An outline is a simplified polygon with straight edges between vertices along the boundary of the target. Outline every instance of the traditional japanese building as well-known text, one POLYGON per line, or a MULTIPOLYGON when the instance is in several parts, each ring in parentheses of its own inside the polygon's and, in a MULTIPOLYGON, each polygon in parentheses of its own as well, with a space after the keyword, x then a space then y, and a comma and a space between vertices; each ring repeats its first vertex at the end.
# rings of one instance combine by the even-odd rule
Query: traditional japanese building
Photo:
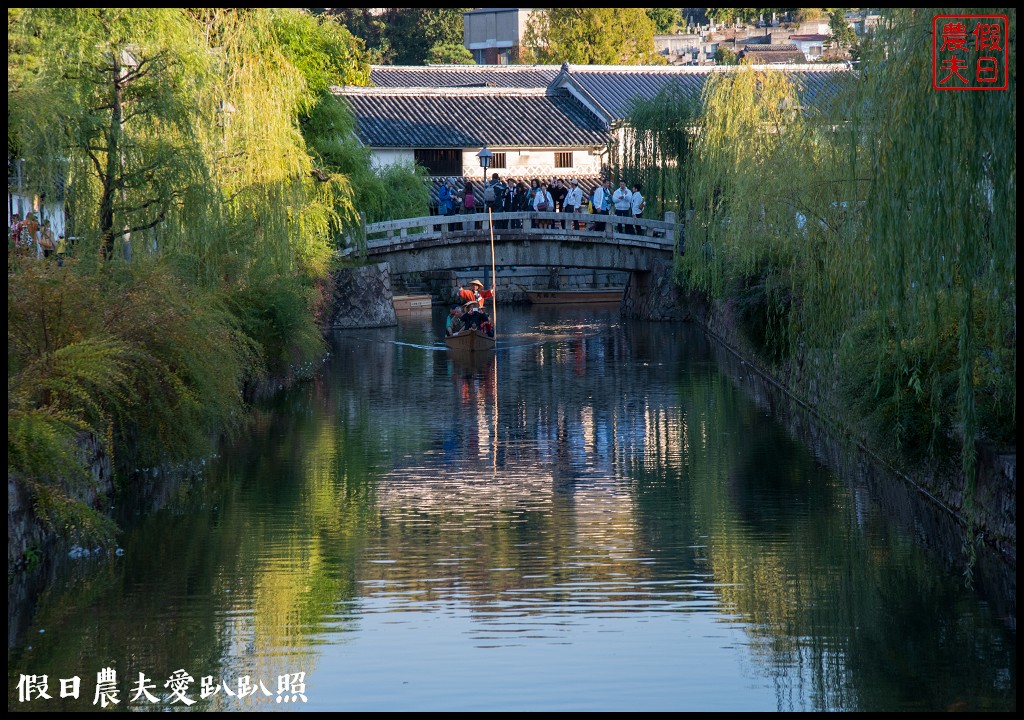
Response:
POLYGON ((458 87, 356 88, 337 88, 336 95, 348 103, 356 117, 360 142, 371 148, 373 162, 379 165, 413 161, 427 168, 434 177, 464 177, 470 180, 484 179, 476 154, 486 145, 494 154, 489 174, 495 172, 510 179, 593 177, 601 172, 602 155, 610 137, 606 126, 567 91, 556 88, 458 87))
MULTIPOLYGON (((560 66, 374 66, 370 74, 375 87, 335 87, 332 91, 349 105, 356 118, 358 139, 371 150, 373 162, 382 165, 404 161, 422 164, 437 181, 447 176, 478 182, 484 177, 476 155, 486 145, 495 155, 487 176, 496 171, 507 180, 578 178, 586 190, 593 186, 625 142, 630 111, 637 100, 650 100, 671 87, 698 99, 711 73, 737 71, 736 66, 604 66, 564 64, 560 66)), ((849 64, 819 64, 755 65, 756 69, 787 73, 797 86, 803 106, 810 107, 829 102, 850 74, 849 64)))

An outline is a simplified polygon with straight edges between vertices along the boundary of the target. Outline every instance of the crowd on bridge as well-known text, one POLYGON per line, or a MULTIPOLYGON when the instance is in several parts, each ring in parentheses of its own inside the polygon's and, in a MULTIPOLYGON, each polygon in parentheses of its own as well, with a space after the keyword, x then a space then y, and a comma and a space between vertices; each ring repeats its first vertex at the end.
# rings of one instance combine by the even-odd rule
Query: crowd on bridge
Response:
MULTIPOLYGON (((642 217, 646 204, 639 181, 630 187, 621 179, 616 190, 612 190, 612 181, 606 178, 588 194, 575 178, 566 182, 557 177, 546 182, 534 177, 528 186, 524 181, 507 182, 495 173, 481 186, 469 181, 458 182, 454 177, 446 178, 438 191, 438 214, 444 216, 464 214, 491 213, 496 214, 525 212, 608 215, 638 219, 642 217)), ((546 218, 536 218, 529 221, 532 228, 550 228, 557 225, 563 229, 605 231, 605 222, 588 223, 576 218, 557 220, 546 218)), ((620 233, 644 235, 646 231, 642 225, 619 221, 615 230, 620 233)), ((523 219, 495 219, 494 229, 522 229, 523 219)), ((448 227, 449 231, 463 230, 463 224, 452 221, 448 227)), ((475 229, 481 229, 481 223, 475 220, 475 229)))

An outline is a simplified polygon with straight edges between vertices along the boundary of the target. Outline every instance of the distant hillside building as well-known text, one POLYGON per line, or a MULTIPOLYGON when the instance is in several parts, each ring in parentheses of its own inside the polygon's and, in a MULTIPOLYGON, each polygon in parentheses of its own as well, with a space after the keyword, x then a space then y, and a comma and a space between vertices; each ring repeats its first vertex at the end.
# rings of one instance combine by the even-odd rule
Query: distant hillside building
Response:
POLYGON ((804 64, 807 60, 801 50, 795 44, 788 43, 776 45, 754 44, 745 45, 738 53, 738 59, 745 60, 758 65, 795 64, 804 64))
POLYGON ((819 59, 823 53, 826 46, 832 39, 831 34, 794 34, 789 37, 789 42, 793 44, 800 49, 808 61, 815 61, 819 59))
POLYGON ((464 26, 464 45, 473 55, 475 61, 481 65, 506 65, 516 61, 529 18, 534 14, 534 9, 522 8, 486 8, 463 12, 464 26))

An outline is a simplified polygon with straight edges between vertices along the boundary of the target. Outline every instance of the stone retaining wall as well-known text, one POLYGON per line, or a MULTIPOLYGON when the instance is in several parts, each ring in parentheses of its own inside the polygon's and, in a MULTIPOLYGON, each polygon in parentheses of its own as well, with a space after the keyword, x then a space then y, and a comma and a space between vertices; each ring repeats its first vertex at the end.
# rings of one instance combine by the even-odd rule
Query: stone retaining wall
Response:
POLYGON ((384 327, 397 325, 397 317, 394 310, 389 263, 380 263, 374 265, 338 270, 332 276, 333 300, 329 326, 336 328, 355 328, 384 327))
MULTIPOLYGON (((762 378, 801 405, 818 420, 819 432, 849 435, 841 427, 843 412, 837 404, 838 362, 835 353, 802 351, 793 365, 772 373, 758 358, 752 347, 739 330, 731 302, 710 303, 698 293, 683 298, 680 314, 701 324, 706 331, 739 357, 762 378)), ((973 509, 975 526, 987 544, 1015 566, 1016 554, 1016 534, 1015 517, 1016 501, 1015 452, 1001 451, 979 442, 977 446, 977 473, 973 509)), ((963 475, 955 467, 939 471, 933 468, 917 468, 900 471, 890 467, 858 441, 860 448, 871 455, 879 465, 885 465, 890 474, 900 477, 953 516, 962 526, 966 525, 965 486, 963 475)))
MULTIPOLYGON (((18 569, 25 560, 27 550, 44 556, 56 540, 55 534, 37 517, 30 491, 21 479, 9 473, 8 478, 8 574, 18 569)), ((113 477, 111 463, 102 443, 90 434, 82 434, 78 439, 79 451, 92 477, 88 482, 72 487, 65 485, 65 492, 71 497, 101 512, 106 512, 109 497, 113 489, 113 477)))

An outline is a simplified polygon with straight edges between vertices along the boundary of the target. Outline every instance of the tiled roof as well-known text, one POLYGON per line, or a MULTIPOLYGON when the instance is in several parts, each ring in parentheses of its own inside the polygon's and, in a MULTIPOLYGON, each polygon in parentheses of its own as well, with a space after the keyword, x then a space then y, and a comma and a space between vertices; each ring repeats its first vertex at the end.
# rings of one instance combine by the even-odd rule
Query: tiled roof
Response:
POLYGON ((748 45, 739 53, 739 57, 752 61, 766 64, 787 63, 802 64, 806 62, 806 58, 803 52, 793 44, 780 44, 776 45, 748 45))
POLYGON ((509 148, 574 148, 602 146, 608 141, 608 135, 600 121, 565 90, 486 88, 385 88, 335 87, 331 91, 347 101, 356 117, 359 139, 370 147, 453 148, 479 147, 485 144, 492 149, 509 148))
MULTIPOLYGON (((610 121, 625 119, 636 99, 651 100, 670 85, 676 84, 685 92, 699 98, 708 77, 714 72, 734 72, 741 68, 734 66, 599 66, 573 65, 563 68, 553 85, 572 85, 610 121)), ((852 76, 847 65, 819 64, 800 65, 753 65, 754 69, 788 73, 792 77, 800 91, 802 104, 810 105, 827 103, 852 76)))
POLYGON ((509 65, 430 65, 426 66, 371 66, 371 82, 378 87, 482 87, 545 88, 558 73, 560 68, 556 65, 509 65))

